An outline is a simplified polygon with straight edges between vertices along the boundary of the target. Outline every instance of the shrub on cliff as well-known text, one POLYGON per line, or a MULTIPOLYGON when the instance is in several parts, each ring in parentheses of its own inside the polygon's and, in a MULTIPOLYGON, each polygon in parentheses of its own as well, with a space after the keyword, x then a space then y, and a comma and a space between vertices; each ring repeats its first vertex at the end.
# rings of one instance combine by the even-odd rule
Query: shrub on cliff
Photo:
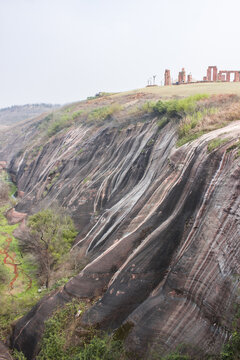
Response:
POLYGON ((109 106, 100 107, 93 110, 88 114, 87 118, 87 122, 92 123, 100 123, 104 121, 108 120, 115 114, 120 111, 121 111, 121 106, 118 104, 116 103, 109 106))
POLYGON ((41 345, 41 350, 37 357, 37 360, 116 360, 124 359, 124 353, 121 341, 114 340, 111 336, 102 334, 96 335, 96 331, 92 329, 88 330, 85 330, 86 334, 79 337, 77 336, 79 323, 78 320, 79 312, 83 312, 86 306, 82 303, 74 299, 71 303, 69 303, 62 309, 57 310, 53 316, 45 322, 45 330, 41 345))
POLYGON ((196 110, 198 101, 205 99, 209 97, 207 94, 199 94, 197 95, 192 96, 182 99, 176 99, 165 101, 160 100, 153 106, 153 110, 156 114, 161 116, 166 114, 168 117, 175 118, 181 118, 189 114, 193 114, 196 110))

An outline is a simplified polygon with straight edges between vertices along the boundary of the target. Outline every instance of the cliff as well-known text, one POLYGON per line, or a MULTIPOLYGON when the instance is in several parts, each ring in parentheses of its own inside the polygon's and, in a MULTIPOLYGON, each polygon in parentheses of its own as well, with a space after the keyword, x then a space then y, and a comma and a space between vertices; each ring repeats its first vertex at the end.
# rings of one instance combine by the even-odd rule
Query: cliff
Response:
POLYGON ((236 305, 239 301, 239 249, 238 245, 240 230, 240 162, 239 151, 240 123, 237 112, 231 117, 229 110, 239 107, 239 100, 231 97, 201 101, 202 108, 209 108, 213 102, 220 109, 222 126, 212 126, 211 120, 219 121, 215 114, 207 116, 208 128, 194 140, 178 147, 179 123, 174 117, 164 123, 159 122, 159 116, 152 112, 135 110, 136 104, 139 108, 149 99, 156 100, 156 96, 141 93, 137 95, 113 96, 76 104, 73 111, 78 112, 80 120, 47 136, 42 130, 45 118, 21 125, 21 134, 18 139, 6 132, 0 160, 8 162, 8 169, 22 194, 17 210, 30 213, 57 203, 66 208, 71 214, 80 233, 71 251, 77 256, 78 261, 86 257, 89 263, 79 274, 71 279, 66 285, 42 299, 30 312, 16 323, 12 337, 12 345, 25 353, 28 359, 34 358, 38 352, 45 321, 57 307, 61 306, 75 297, 82 299, 98 299, 82 317, 81 326, 114 330, 127 323, 130 329, 124 345, 137 356, 148 358, 148 348, 161 347, 166 352, 183 343, 199 348, 205 353, 217 353, 229 338, 236 305), (117 100, 122 109, 100 121, 88 123, 90 116, 80 112, 87 108, 93 110, 115 104, 117 100), (216 139, 220 139, 216 146, 209 147, 216 139))

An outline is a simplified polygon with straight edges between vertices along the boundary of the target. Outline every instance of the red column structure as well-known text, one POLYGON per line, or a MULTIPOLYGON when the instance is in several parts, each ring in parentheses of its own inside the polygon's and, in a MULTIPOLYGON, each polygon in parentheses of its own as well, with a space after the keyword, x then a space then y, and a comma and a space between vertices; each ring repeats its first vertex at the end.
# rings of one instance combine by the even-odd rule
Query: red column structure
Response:
POLYGON ((165 70, 164 81, 164 85, 167 86, 171 85, 171 79, 170 70, 168 69, 165 70))
POLYGON ((216 82, 217 81, 217 77, 218 71, 216 66, 214 66, 213 69, 213 81, 216 82))
POLYGON ((230 82, 231 78, 231 71, 227 71, 226 74, 227 74, 226 79, 227 82, 230 82))
POLYGON ((217 81, 218 77, 218 73, 217 66, 209 66, 207 70, 207 81, 217 81))
POLYGON ((239 71, 235 71, 234 80, 234 82, 240 82, 240 72, 239 71))
POLYGON ((179 72, 178 79, 178 83, 183 84, 181 83, 186 83, 186 72, 184 68, 181 69, 183 70, 179 72))
POLYGON ((209 66, 207 70, 207 81, 212 81, 212 68, 209 66))

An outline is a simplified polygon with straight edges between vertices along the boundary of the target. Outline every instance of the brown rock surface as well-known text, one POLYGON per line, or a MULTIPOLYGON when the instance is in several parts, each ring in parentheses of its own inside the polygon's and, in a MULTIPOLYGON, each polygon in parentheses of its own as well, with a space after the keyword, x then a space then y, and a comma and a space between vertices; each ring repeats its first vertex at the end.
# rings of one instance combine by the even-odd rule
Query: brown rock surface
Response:
POLYGON ((6 215, 7 221, 8 219, 9 224, 14 225, 12 224, 22 223, 25 219, 27 216, 27 214, 26 213, 22 213, 15 210, 15 208, 12 208, 8 210, 5 215, 6 215))

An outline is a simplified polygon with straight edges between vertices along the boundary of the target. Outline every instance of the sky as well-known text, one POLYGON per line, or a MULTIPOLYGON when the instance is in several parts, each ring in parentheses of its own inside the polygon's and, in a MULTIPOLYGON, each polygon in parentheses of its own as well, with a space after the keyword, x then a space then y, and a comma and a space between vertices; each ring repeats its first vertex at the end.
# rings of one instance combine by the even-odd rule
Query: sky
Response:
POLYGON ((0 108, 8 106, 42 102, 60 104, 81 100, 100 91, 113 92, 128 90, 145 87, 150 76, 157 75, 156 82, 159 86, 163 80, 164 69, 170 69, 174 80, 183 66, 196 79, 202 79, 206 72, 208 65, 217 65, 219 69, 240 70, 240 48, 239 44, 240 30, 239 22, 240 0, 118 0, 0 0, 0 108))

